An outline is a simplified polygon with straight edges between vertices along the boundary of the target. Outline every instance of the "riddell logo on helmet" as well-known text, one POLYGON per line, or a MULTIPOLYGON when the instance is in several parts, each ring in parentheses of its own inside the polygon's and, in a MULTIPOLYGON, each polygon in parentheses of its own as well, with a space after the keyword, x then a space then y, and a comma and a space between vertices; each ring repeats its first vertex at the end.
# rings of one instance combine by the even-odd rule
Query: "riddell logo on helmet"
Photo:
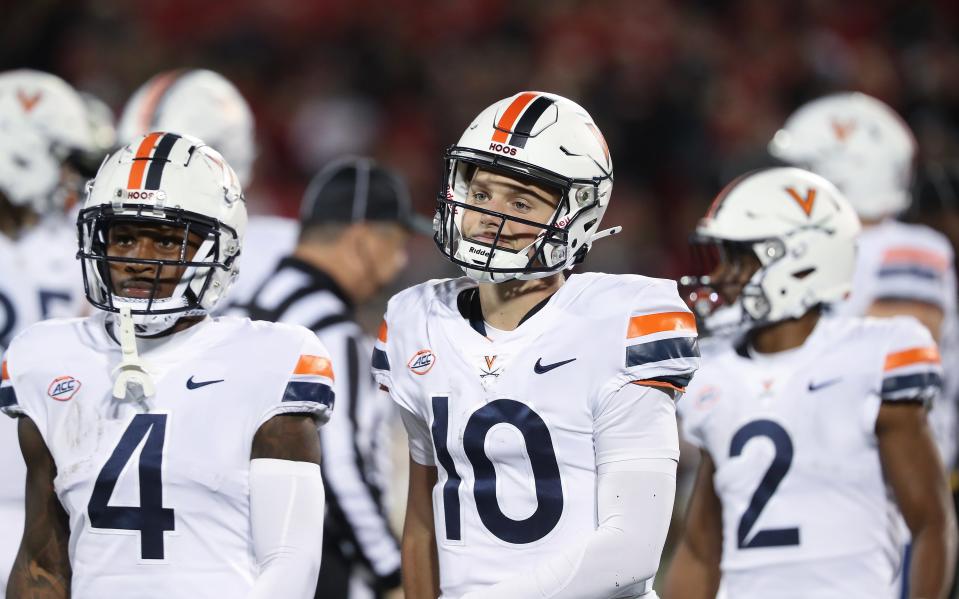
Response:
POLYGON ((489 255, 489 251, 483 249, 477 248, 470 246, 467 253, 478 254, 483 257, 488 257, 489 255))
POLYGON ((516 155, 516 148, 506 145, 498 143, 490 143, 489 150, 498 152, 514 156, 516 155))

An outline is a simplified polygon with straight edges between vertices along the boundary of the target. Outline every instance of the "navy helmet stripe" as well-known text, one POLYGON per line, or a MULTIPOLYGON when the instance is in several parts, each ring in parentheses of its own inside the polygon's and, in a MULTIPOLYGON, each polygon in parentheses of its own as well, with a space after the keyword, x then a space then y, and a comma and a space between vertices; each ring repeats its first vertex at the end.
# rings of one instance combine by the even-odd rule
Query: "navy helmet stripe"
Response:
POLYGON ((180 137, 178 134, 167 133, 158 143, 153 155, 150 159, 150 165, 147 174, 144 189, 151 190, 158 190, 160 186, 163 171, 168 160, 171 151, 174 145, 180 137))
POLYGON ((688 358, 696 358, 700 357, 697 339, 693 337, 680 337, 676 338, 670 338, 629 346, 626 355, 626 367, 632 367, 671 359, 688 358))
POLYGON ((287 385, 282 398, 282 402, 312 402, 321 404, 331 408, 334 406, 335 394, 331 387, 322 383, 299 381, 290 381, 287 385))
POLYGON ((390 364, 386 352, 374 347, 372 357, 372 368, 380 370, 390 370, 390 364))
POLYGON ((555 101, 544 96, 539 96, 530 105, 521 117, 513 129, 508 144, 519 148, 524 148, 527 140, 531 133, 535 124, 549 106, 555 101))

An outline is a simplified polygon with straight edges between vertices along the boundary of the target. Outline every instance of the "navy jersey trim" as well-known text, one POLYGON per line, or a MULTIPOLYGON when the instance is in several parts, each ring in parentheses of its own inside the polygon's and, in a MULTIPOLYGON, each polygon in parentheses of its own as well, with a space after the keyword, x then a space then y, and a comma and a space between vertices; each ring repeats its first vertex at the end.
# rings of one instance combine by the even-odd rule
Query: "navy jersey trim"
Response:
POLYGON ((8 408, 19 405, 14 388, 10 386, 0 388, 0 409, 4 408, 8 408))
POLYGON ((697 339, 693 337, 681 337, 677 338, 670 338, 638 344, 627 347, 626 360, 626 368, 673 359, 688 358, 696 358, 700 356, 697 339))
POLYGON ((375 347, 373 350, 371 364, 374 369, 390 371, 390 364, 386 352, 375 347))
POLYGON ((940 389, 942 385, 940 374, 933 372, 925 372, 921 373, 884 378, 880 393, 882 400, 887 401, 918 400, 927 395, 940 389))
POLYGON ((289 381, 286 387, 282 399, 283 402, 310 402, 322 404, 332 409, 334 404, 335 394, 332 388, 327 385, 320 383, 300 381, 289 381))

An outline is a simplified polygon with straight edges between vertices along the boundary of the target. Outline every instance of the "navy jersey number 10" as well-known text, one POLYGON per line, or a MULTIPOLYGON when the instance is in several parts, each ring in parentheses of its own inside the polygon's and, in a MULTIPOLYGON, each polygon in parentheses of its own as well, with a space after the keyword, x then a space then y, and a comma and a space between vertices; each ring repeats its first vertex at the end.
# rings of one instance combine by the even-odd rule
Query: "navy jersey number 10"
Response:
MULTIPOLYGON (((510 399, 497 399, 481 407, 470 415, 463 432, 463 450, 473 470, 475 480, 473 492, 478 514, 484 526, 494 535, 503 541, 515 544, 526 544, 540 540, 555 528, 562 514, 564 501, 559 468, 550 433, 544 420, 526 404, 510 399), (514 426, 523 436, 534 479, 537 508, 527 519, 515 520, 505 515, 499 505, 496 493, 496 471, 485 450, 486 436, 495 425, 504 423, 514 426)), ((443 491, 443 505, 447 540, 462 541, 459 493, 461 479, 449 450, 449 397, 432 397, 433 414, 432 437, 439 461, 447 476, 443 491)))

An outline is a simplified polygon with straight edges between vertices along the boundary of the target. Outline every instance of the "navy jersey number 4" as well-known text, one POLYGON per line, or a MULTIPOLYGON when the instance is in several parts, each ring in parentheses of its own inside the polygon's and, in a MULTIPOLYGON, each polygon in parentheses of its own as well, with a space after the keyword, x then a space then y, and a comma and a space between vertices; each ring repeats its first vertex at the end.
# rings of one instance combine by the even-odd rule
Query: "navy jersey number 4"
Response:
POLYGON ((137 414, 130 423, 97 477, 88 506, 88 516, 92 527, 97 529, 134 530, 140 532, 141 560, 164 560, 164 532, 175 530, 174 509, 163 507, 162 476, 162 461, 167 419, 167 414, 137 414), (111 506, 109 502, 121 473, 142 441, 143 446, 139 458, 138 471, 140 506, 111 506))
MULTIPOLYGON (((544 538, 558 523, 563 511, 564 500, 558 463, 549 430, 544 420, 526 404, 510 399, 497 399, 476 410, 469 418, 463 432, 463 450, 474 472, 474 498, 480 520, 491 533, 503 541, 515 544, 528 544, 544 538), (497 479, 495 468, 485 451, 486 436, 494 426, 503 423, 511 425, 522 433, 534 478, 537 506, 533 514, 522 520, 515 520, 504 514, 498 502, 496 491, 497 479)), ((443 505, 447 539, 452 541, 462 540, 459 492, 461 477, 457 471, 448 447, 449 425, 449 397, 432 397, 433 419, 431 431, 439 462, 448 477, 443 489, 443 505)))

